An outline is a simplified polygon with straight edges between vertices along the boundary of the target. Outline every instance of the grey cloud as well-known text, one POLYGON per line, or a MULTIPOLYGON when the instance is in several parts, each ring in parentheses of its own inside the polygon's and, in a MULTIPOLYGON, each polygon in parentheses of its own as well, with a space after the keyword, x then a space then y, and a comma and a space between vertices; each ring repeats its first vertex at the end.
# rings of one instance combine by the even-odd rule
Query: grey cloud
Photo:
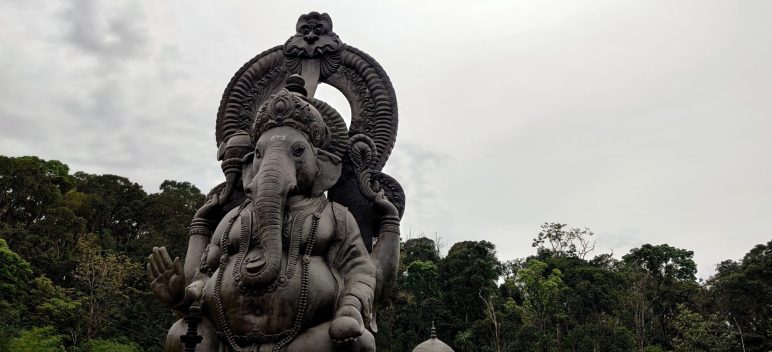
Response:
POLYGON ((440 220, 447 211, 445 204, 441 201, 442 195, 438 194, 436 183, 441 176, 440 169, 451 161, 451 157, 440 150, 434 150, 418 142, 398 143, 389 160, 384 171, 396 178, 402 185, 406 194, 406 222, 411 222, 416 226, 418 231, 426 230, 427 231, 436 230, 429 227, 422 227, 426 224, 440 220))
MULTIPOLYGON (((642 243, 666 243, 694 251, 703 276, 722 258, 738 258, 755 244, 769 239, 770 194, 772 107, 768 92, 772 90, 772 49, 763 45, 772 25, 764 15, 772 11, 772 3, 748 0, 740 4, 715 1, 635 4, 610 0, 589 7, 578 4, 491 2, 485 8, 472 3, 429 1, 405 4, 349 2, 327 8, 343 41, 370 53, 384 66, 396 87, 400 111, 400 136, 385 171, 402 183, 407 193, 406 231, 436 233, 450 242, 482 238, 497 244, 501 260, 532 254, 530 242, 543 222, 551 219, 595 231, 600 247, 612 248, 619 255, 642 243), (438 15, 446 25, 439 25, 425 19, 438 15)), ((221 93, 233 73, 258 52, 286 41, 298 15, 316 6, 310 3, 276 3, 268 13, 260 2, 106 2, 77 0, 54 3, 0 1, 0 47, 14 55, 0 55, 0 153, 12 155, 35 155, 68 163, 73 170, 124 175, 153 192, 164 179, 189 180, 205 191, 223 178, 215 157, 214 122, 221 93)), ((320 88, 318 95, 346 114, 348 106, 340 96, 320 88)))
MULTIPOLYGON (((148 40, 144 21, 145 17, 139 6, 139 2, 126 2, 114 7, 106 9, 102 8, 106 3, 96 0, 73 0, 68 2, 69 6, 62 11, 62 18, 67 25, 65 36, 67 40, 79 49, 103 59, 117 60, 139 56, 146 52, 148 40)), ((114 1, 108 4, 115 5, 114 1)))

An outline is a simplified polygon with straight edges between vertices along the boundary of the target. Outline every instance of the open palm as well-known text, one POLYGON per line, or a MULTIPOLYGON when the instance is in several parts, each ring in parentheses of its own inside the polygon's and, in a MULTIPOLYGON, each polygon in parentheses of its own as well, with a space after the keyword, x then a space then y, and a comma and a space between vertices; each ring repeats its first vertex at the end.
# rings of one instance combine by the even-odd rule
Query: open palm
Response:
POLYGON ((185 281, 182 263, 178 257, 172 261, 165 247, 153 247, 153 253, 148 256, 147 274, 151 290, 156 297, 163 303, 169 306, 174 306, 182 301, 184 297, 184 291, 185 281))

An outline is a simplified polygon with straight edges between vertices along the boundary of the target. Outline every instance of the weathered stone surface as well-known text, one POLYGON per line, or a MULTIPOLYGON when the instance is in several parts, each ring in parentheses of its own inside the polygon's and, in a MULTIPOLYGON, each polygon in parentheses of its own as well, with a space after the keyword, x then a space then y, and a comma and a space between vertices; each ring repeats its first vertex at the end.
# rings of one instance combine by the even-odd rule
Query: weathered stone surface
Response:
POLYGON ((212 190, 190 224, 190 238, 184 263, 178 259, 172 260, 164 247, 155 247, 146 268, 154 295, 184 316, 169 330, 165 351, 375 351, 375 308, 394 286, 399 255, 399 223, 405 207, 405 194, 395 179, 381 172, 395 143, 397 127, 397 106, 393 88, 383 69, 368 55, 343 43, 333 29, 329 15, 312 12, 299 18, 294 35, 284 44, 259 54, 238 70, 224 91, 217 117, 216 140, 225 181, 212 190), (333 108, 312 96, 320 82, 338 88, 352 105, 351 127, 333 108))

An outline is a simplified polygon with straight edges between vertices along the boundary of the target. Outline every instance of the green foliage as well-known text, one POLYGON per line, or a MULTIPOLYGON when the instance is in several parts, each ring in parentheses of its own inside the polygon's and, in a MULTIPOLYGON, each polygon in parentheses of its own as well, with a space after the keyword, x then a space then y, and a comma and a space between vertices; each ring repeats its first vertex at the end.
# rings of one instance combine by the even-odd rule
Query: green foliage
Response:
POLYGON ((596 351, 623 352, 635 350, 635 343, 631 331, 623 326, 620 322, 612 317, 605 317, 599 321, 576 326, 566 336, 566 343, 572 346, 575 351, 596 351))
POLYGON ((101 337, 103 351, 122 348, 129 350, 159 351, 167 330, 176 319, 169 309, 160 305, 149 292, 142 267, 151 245, 165 244, 179 255, 183 255, 187 236, 187 225, 205 196, 189 182, 164 181, 158 194, 147 195, 140 186, 122 177, 110 175, 92 175, 80 172, 69 175, 69 167, 57 161, 47 161, 32 157, 13 158, 0 156, 0 268, 0 314, 3 318, 3 325, 0 329, 0 350, 7 351, 13 338, 17 346, 26 346, 29 339, 41 337, 42 332, 32 328, 46 327, 59 343, 73 351, 87 351, 92 349, 90 342, 101 337))
POLYGON ((85 309, 88 315, 85 334, 86 338, 91 339, 96 337, 101 330, 105 328, 110 321, 120 313, 122 307, 127 300, 127 280, 133 271, 142 271, 138 264, 130 261, 126 256, 111 254, 102 254, 94 236, 84 236, 78 243, 79 263, 75 270, 75 275, 77 286, 83 294, 85 309))
POLYGON ((417 301, 422 301, 431 298, 440 298, 438 268, 434 262, 417 260, 409 264, 404 274, 403 287, 409 293, 413 295, 417 301))
POLYGON ((68 174, 68 167, 57 160, 45 161, 35 157, 20 157, 16 158, 0 156, 0 221, 10 224, 21 224, 28 225, 40 218, 47 207, 59 201, 62 193, 67 191, 71 186, 71 178, 68 174))
POLYGON ((644 347, 642 350, 642 352, 664 352, 663 348, 661 346, 657 345, 651 345, 644 347))
POLYGON ((4 239, 0 238, 0 263, 4 264, 0 268, 0 299, 10 299, 19 294, 27 288, 27 283, 32 275, 32 268, 30 264, 19 255, 11 250, 4 239))
POLYGON ((404 263, 412 263, 416 261, 423 261, 437 263, 440 259, 436 245, 434 241, 425 237, 420 237, 418 238, 410 239, 405 242, 403 246, 404 263))
POLYGON ((66 351, 62 342, 63 336, 54 334, 54 328, 50 326, 44 327, 37 327, 21 332, 20 336, 12 340, 8 346, 8 352, 63 352, 66 351))
POLYGON ((180 182, 165 180, 160 187, 160 193, 151 194, 147 196, 145 206, 139 214, 140 231, 146 240, 139 244, 136 260, 143 260, 151 251, 153 246, 163 244, 172 255, 181 257, 185 255, 187 243, 188 226, 196 211, 204 203, 205 197, 195 186, 188 182, 180 182))
POLYGON ((129 342, 121 342, 106 340, 98 339, 94 339, 89 341, 87 345, 89 352, 138 352, 142 351, 140 347, 137 344, 129 342))
POLYGON ((711 314, 704 316, 699 313, 690 310, 683 304, 678 304, 678 314, 674 320, 673 325, 678 334, 673 340, 673 346, 676 351, 725 351, 730 349, 736 340, 735 332, 727 321, 721 319, 715 314, 711 314))
POLYGON ((739 336, 741 343, 745 345, 747 351, 767 351, 772 350, 772 302, 772 257, 772 241, 765 244, 759 244, 749 251, 741 261, 724 261, 717 266, 717 273, 707 281, 707 285, 710 289, 710 305, 713 311, 723 317, 739 336))
POLYGON ((25 322, 25 318, 28 314, 28 309, 23 303, 29 299, 28 282, 32 276, 32 269, 29 263, 16 253, 9 248, 5 240, 0 239, 0 314, 3 318, 3 326, 0 330, 0 347, 6 344, 10 338, 16 335, 25 322))
POLYGON ((33 280, 35 296, 29 301, 30 305, 34 307, 36 321, 43 324, 56 327, 59 332, 63 333, 66 337, 66 342, 70 344, 74 344, 78 342, 81 336, 82 326, 82 318, 85 314, 83 303, 83 299, 78 297, 74 289, 67 289, 56 285, 48 278, 41 276, 33 280))
POLYGON ((629 254, 622 257, 627 282, 629 282, 626 302, 630 304, 627 308, 633 315, 637 343, 641 348, 651 342, 669 349, 672 345, 671 340, 675 333, 672 323, 677 311, 677 304, 688 301, 699 292, 699 285, 695 282, 696 265, 693 259, 693 252, 672 247, 666 244, 656 245, 645 244, 639 248, 632 249, 629 254))
POLYGON ((555 256, 576 256, 584 259, 586 255, 593 251, 595 247, 595 242, 591 242, 589 238, 595 234, 588 228, 581 229, 577 228, 566 229, 568 225, 557 223, 544 223, 541 227, 542 231, 540 231, 535 239, 533 239, 532 246, 536 248, 541 252, 549 253, 555 256))
POLYGON ((147 195, 141 186, 128 180, 127 178, 113 175, 93 175, 79 172, 73 175, 78 192, 88 193, 86 208, 80 211, 85 215, 88 226, 87 230, 92 233, 100 235, 100 246, 108 250, 117 250, 125 253, 135 251, 138 244, 136 240, 140 231, 140 224, 139 220, 141 212, 145 205, 147 195))
POLYGON ((664 281, 671 280, 694 281, 697 269, 695 262, 693 260, 693 252, 672 247, 666 244, 654 246, 649 244, 645 244, 639 248, 632 249, 629 254, 623 256, 623 261, 628 264, 635 266, 645 271, 661 284, 664 281))
POLYGON ((83 234, 85 226, 85 220, 75 215, 68 207, 52 206, 44 211, 42 217, 24 229, 19 228, 7 234, 10 242, 24 257, 28 259, 39 274, 44 274, 58 284, 68 285, 73 277, 69 275, 75 267, 74 251, 79 237, 83 234))
MULTIPOLYGON (((772 311, 772 241, 752 248, 741 261, 728 260, 718 265, 716 274, 702 285, 695 281, 696 269, 692 252, 662 244, 636 247, 618 261, 609 254, 588 257, 594 246, 592 231, 555 223, 544 223, 533 242, 537 252, 528 258, 510 258, 500 263, 493 244, 485 241, 465 241, 454 244, 443 258, 434 240, 417 237, 402 243, 397 289, 385 304, 377 308, 377 342, 380 350, 407 352, 430 336, 431 321, 435 321, 438 337, 458 351, 771 351, 772 311)), ((174 256, 185 254, 188 224, 205 196, 189 182, 163 181, 158 193, 146 194, 138 184, 116 175, 69 174, 69 167, 57 161, 47 161, 34 157, 0 158, 0 351, 56 351, 83 352, 120 351, 161 351, 167 329, 178 318, 151 295, 142 268, 152 246, 164 244, 174 256)))
POLYGON ((543 351, 549 351, 553 343, 552 338, 548 334, 563 318, 565 313, 561 301, 561 297, 566 288, 562 280, 562 273, 557 269, 548 270, 548 265, 536 259, 532 259, 527 262, 526 266, 518 271, 515 282, 523 294, 524 316, 528 323, 536 326, 541 335, 539 343, 543 351))
POLYGON ((449 307, 453 307, 455 318, 466 325, 485 316, 480 296, 489 297, 496 289, 496 281, 500 275, 501 270, 495 252, 495 247, 492 243, 485 241, 463 241, 453 245, 446 256, 438 265, 444 300, 449 307))

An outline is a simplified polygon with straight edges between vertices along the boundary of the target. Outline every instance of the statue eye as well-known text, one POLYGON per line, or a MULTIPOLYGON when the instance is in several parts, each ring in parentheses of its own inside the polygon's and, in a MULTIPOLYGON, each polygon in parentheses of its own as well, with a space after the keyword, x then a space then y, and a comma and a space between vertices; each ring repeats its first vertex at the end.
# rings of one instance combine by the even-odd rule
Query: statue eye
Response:
POLYGON ((321 35, 323 30, 321 26, 318 26, 314 28, 313 32, 317 35, 321 35))
POLYGON ((301 27, 301 33, 304 35, 310 34, 311 30, 308 26, 304 25, 302 26, 301 27))
POLYGON ((299 146, 294 148, 293 148, 292 152, 293 156, 298 157, 302 156, 305 150, 305 148, 301 146, 299 146))
POLYGON ((262 158, 262 154, 260 150, 258 149, 256 149, 254 153, 254 157, 260 159, 258 158, 262 158))

